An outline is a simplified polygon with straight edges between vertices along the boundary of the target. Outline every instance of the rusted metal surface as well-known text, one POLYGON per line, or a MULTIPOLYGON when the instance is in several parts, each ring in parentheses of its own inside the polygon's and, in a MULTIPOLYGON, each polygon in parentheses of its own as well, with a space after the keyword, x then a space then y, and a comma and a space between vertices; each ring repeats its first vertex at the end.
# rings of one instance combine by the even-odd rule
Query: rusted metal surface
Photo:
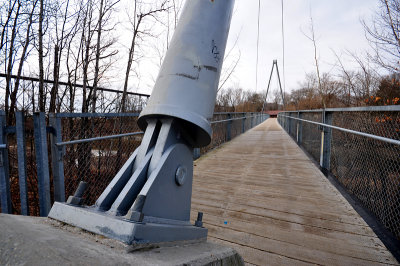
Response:
POLYGON ((192 204, 192 221, 196 218, 197 212, 204 212, 203 223, 209 230, 208 238, 212 241, 228 245, 238 250, 247 264, 262 265, 301 265, 305 264, 336 265, 375 265, 380 264, 399 265, 396 260, 372 230, 344 198, 277 123, 275 118, 267 121, 219 148, 203 156, 195 162, 192 204))

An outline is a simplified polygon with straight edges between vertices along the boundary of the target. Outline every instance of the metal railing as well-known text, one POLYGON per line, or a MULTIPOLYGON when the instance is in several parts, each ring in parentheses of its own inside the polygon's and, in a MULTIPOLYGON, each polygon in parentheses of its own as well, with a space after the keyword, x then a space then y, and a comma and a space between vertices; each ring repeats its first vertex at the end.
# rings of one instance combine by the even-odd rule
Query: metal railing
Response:
POLYGON ((207 146, 200 149, 194 149, 194 157, 195 159, 199 158, 201 154, 203 154, 212 149, 219 146, 225 142, 229 141, 233 138, 243 133, 266 120, 270 116, 266 114, 257 113, 231 112, 233 113, 225 112, 214 113, 211 123, 210 121, 213 132, 211 143, 207 146))
POLYGON ((374 214, 379 222, 383 225, 400 240, 400 106, 372 106, 370 107, 348 108, 339 108, 320 110, 309 110, 278 113, 278 121, 282 126, 310 156, 318 162, 322 168, 330 172, 333 176, 346 190, 360 201, 364 207, 374 214))
MULTIPOLYGON (((16 112, 16 126, 6 126, 5 115, 3 111, 0 115, 1 132, 0 137, 0 177, 1 211, 7 213, 47 216, 53 201, 65 201, 67 196, 73 194, 80 181, 86 181, 89 185, 84 198, 85 204, 92 205, 135 149, 140 145, 143 133, 137 126, 138 113, 64 113, 52 114, 36 113, 32 116, 27 116, 20 112, 16 112)), ((215 113, 211 121, 213 132, 212 142, 206 147, 194 150, 194 158, 198 158, 202 154, 212 149, 257 125, 267 119, 269 115, 256 113, 215 113)))

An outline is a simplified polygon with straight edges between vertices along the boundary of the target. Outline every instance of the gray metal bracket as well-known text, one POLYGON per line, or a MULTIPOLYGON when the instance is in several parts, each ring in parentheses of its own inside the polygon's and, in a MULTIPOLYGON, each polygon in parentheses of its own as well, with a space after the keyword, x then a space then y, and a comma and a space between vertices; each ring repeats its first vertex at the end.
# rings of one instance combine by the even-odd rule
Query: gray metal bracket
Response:
POLYGON ((190 224, 190 213, 193 175, 193 149, 182 136, 179 120, 169 118, 165 119, 152 119, 148 124, 141 146, 136 150, 117 174, 92 207, 79 206, 80 200, 71 201, 74 197, 67 204, 56 202, 50 212, 49 217, 84 229, 89 231, 122 241, 128 244, 174 241, 183 240, 196 240, 206 239, 208 230, 202 227, 201 219, 196 222, 196 226, 190 224))

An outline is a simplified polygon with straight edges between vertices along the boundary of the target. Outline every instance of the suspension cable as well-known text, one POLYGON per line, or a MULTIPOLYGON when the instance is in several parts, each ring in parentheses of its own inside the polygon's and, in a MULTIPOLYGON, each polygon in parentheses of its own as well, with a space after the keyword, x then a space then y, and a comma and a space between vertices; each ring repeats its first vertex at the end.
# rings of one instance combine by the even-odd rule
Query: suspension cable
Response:
MULTIPOLYGON (((283 92, 285 95, 286 87, 285 68, 285 48, 284 23, 284 5, 283 0, 281 0, 281 22, 282 40, 282 46, 283 64, 283 92)), ((282 104, 285 106, 285 103, 282 104)))
POLYGON ((257 91, 258 85, 258 69, 259 51, 259 38, 260 20, 260 12, 261 0, 259 0, 258 3, 258 18, 257 25, 258 23, 257 32, 257 48, 256 65, 256 82, 255 91, 257 91))

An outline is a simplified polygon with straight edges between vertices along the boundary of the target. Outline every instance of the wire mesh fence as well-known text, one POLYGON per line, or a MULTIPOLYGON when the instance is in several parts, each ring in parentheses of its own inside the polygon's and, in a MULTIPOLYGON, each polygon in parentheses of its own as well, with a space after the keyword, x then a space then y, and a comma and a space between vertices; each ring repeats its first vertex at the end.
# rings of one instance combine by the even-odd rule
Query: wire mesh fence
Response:
MULTIPOLYGON (((315 160, 319 161, 320 157, 321 136, 321 132, 318 126, 313 125, 308 123, 302 123, 303 130, 301 142, 303 146, 311 155, 315 160)), ((317 122, 321 122, 322 120, 322 114, 320 113, 304 113, 303 116, 304 119, 317 122)), ((295 125, 294 128, 296 128, 295 125)))
MULTIPOLYGON (((125 137, 109 139, 105 139, 75 144, 65 145, 64 164, 65 196, 73 195, 80 181, 84 181, 88 183, 88 188, 85 193, 84 204, 92 205, 98 197, 135 149, 141 144, 142 135, 134 135, 125 137)), ((137 113, 130 116, 115 116, 77 117, 63 117, 61 121, 62 129, 62 141, 80 140, 105 136, 116 135, 140 131, 137 125, 137 113)))
MULTIPOLYGON (((377 139, 346 132, 342 130, 333 128, 330 139, 330 161, 329 168, 330 172, 343 186, 348 192, 352 194, 391 232, 400 240, 400 146, 377 139)), ((344 109, 330 110, 332 117, 332 126, 348 129, 394 140, 400 140, 400 108, 392 108, 388 107, 386 112, 382 107, 377 112, 376 108, 364 108, 360 111, 352 111, 344 109)), ((321 145, 321 126, 285 117, 288 113, 280 115, 279 120, 287 132, 289 128, 284 120, 291 119, 292 127, 302 129, 300 144, 316 161, 320 161, 321 145)), ((323 122, 323 112, 308 112, 301 113, 301 118, 308 121, 323 122)), ((293 112, 292 117, 298 117, 298 112, 293 112)), ((296 137, 291 131, 291 136, 296 137)))
MULTIPOLYGON (((25 140, 26 172, 26 178, 28 205, 28 214, 34 216, 39 216, 38 185, 38 181, 36 167, 36 158, 35 154, 33 116, 27 114, 24 118, 25 127, 24 130, 25 140)), ((8 161, 9 174, 11 197, 12 214, 21 214, 20 176, 18 170, 18 156, 16 135, 14 131, 13 133, 6 134, 7 139, 8 161)))
MULTIPOLYGON (((26 158, 26 180, 29 215, 36 216, 43 215, 43 206, 47 203, 43 203, 43 195, 50 194, 49 204, 55 201, 56 194, 60 195, 59 179, 62 178, 61 190, 66 199, 75 192, 80 181, 88 182, 88 188, 84 193, 83 204, 92 206, 126 161, 140 144, 143 136, 137 124, 138 113, 110 113, 106 114, 88 113, 81 114, 73 113, 59 113, 55 115, 43 117, 42 131, 45 133, 39 142, 43 150, 47 153, 45 157, 37 157, 38 142, 37 135, 39 130, 34 122, 35 118, 31 115, 24 115, 24 122, 25 126, 24 133, 26 141, 24 151, 26 158), (43 189, 38 188, 40 182, 44 177, 38 170, 39 161, 48 166, 48 192, 43 193, 43 189), (61 174, 54 168, 54 164, 62 164, 61 174), (55 136, 59 137, 55 142, 55 136)), ((203 153, 222 144, 263 121, 259 114, 247 113, 216 113, 211 120, 213 132, 212 143, 200 151, 203 153)), ((11 196, 10 200, 12 207, 11 213, 20 214, 22 209, 20 187, 25 182, 21 182, 18 164, 21 154, 17 149, 19 145, 17 141, 14 126, 8 126, 6 131, 11 131, 3 135, 7 137, 6 145, 9 161, 9 175, 11 196)))
POLYGON ((228 141, 243 133, 249 129, 253 127, 258 123, 266 119, 267 117, 266 115, 260 116, 260 114, 254 113, 215 113, 211 121, 211 123, 213 134, 212 139, 210 144, 206 146, 201 148, 200 154, 204 154, 210 150, 215 148, 228 141))

